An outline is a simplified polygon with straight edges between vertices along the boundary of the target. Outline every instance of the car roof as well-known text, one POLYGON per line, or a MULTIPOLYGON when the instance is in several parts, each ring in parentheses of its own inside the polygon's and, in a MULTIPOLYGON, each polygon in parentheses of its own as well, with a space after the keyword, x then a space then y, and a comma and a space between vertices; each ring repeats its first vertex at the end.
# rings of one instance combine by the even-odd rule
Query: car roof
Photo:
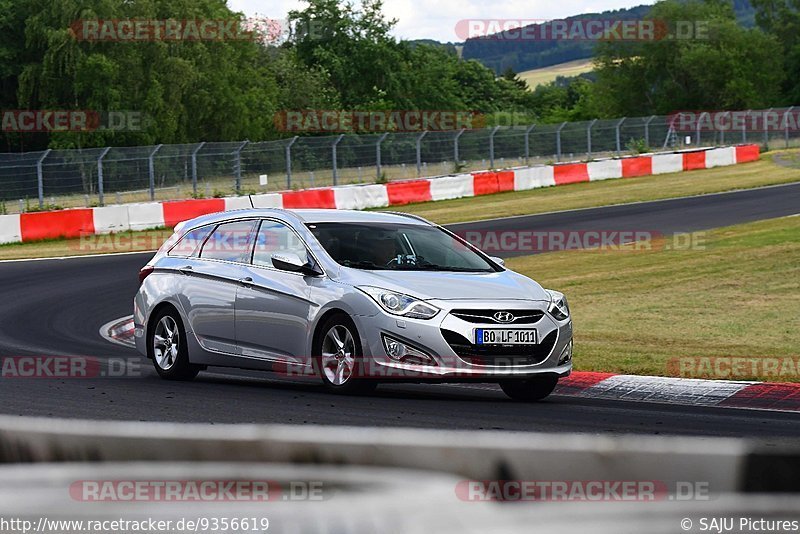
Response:
POLYGON ((297 209, 295 210, 286 210, 297 214, 305 223, 345 222, 366 223, 424 224, 425 225, 431 224, 423 219, 412 215, 393 212, 376 212, 349 210, 323 209, 297 209))
POLYGON ((271 208, 249 208, 220 212, 204 215, 183 223, 183 227, 192 228, 206 224, 225 221, 231 219, 250 217, 271 217, 294 218, 300 222, 310 224, 332 222, 367 223, 402 224, 431 225, 428 221, 415 215, 392 212, 376 212, 349 210, 325 209, 293 209, 271 208))

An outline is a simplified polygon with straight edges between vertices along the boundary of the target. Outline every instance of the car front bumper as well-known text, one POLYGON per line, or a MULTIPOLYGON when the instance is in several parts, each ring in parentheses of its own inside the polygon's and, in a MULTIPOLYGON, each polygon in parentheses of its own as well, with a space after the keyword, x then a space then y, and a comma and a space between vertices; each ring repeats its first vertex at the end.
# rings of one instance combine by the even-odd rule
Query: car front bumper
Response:
POLYGON ((478 302, 472 301, 429 301, 442 310, 431 320, 410 319, 381 312, 375 315, 354 317, 361 337, 364 355, 358 374, 362 377, 390 381, 474 381, 493 382, 510 378, 529 378, 545 374, 567 376, 572 370, 572 342, 573 334, 571 317, 564 321, 556 321, 547 311, 547 301, 519 301, 478 302), (476 345, 454 344, 453 339, 473 342, 475 328, 536 328, 540 345, 537 358, 522 357, 513 353, 526 351, 518 347, 504 346, 498 349, 505 354, 481 358, 473 358, 476 345), (471 322, 455 316, 450 311, 464 308, 475 309, 500 309, 512 312, 523 310, 540 310, 544 314, 536 323, 521 325, 506 325, 493 322, 471 322), (384 341, 386 336, 425 353, 431 361, 427 362, 417 359, 410 361, 397 361, 388 356, 384 341))

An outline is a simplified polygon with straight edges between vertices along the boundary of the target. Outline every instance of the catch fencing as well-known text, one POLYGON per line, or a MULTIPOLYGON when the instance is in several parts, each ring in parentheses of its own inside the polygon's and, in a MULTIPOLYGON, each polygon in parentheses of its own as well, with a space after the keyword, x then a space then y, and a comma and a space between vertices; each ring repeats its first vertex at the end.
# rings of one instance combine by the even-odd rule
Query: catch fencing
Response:
MULTIPOLYGON (((600 158, 694 147, 757 142, 765 149, 792 145, 797 137, 797 129, 791 120, 794 108, 747 112, 756 115, 770 113, 785 120, 772 127, 743 122, 741 127, 698 121, 688 128, 672 115, 494 127, 471 130, 299 136, 278 140, 254 142, 247 141, 124 147, 113 147, 0 154, 0 213, 16 213, 81 206, 90 207, 132 202, 186 198, 205 198, 357 183, 376 183, 430 176, 567 161, 589 161, 600 158)), ((738 112, 715 112, 722 115, 738 112)))

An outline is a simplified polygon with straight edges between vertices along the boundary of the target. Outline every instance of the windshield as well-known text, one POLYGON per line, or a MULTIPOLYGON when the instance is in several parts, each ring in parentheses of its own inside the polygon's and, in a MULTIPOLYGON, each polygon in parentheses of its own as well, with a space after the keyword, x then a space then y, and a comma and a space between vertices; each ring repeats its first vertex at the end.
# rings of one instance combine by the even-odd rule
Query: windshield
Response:
POLYGON ((442 271, 471 272, 495 272, 496 268, 471 248, 438 227, 409 224, 318 223, 307 226, 333 259, 343 266, 369 270, 442 271))

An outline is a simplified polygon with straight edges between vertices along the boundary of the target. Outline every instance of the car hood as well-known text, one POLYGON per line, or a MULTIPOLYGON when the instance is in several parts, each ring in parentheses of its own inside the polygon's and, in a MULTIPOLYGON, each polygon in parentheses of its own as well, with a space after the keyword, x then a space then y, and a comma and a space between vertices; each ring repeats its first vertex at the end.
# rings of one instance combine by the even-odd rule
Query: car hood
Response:
POLYGON ((467 273, 416 271, 365 271, 346 269, 349 271, 346 282, 356 286, 373 286, 403 293, 425 300, 536 300, 549 301, 550 297, 539 284, 529 278, 509 270, 492 273, 467 273))

